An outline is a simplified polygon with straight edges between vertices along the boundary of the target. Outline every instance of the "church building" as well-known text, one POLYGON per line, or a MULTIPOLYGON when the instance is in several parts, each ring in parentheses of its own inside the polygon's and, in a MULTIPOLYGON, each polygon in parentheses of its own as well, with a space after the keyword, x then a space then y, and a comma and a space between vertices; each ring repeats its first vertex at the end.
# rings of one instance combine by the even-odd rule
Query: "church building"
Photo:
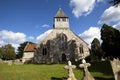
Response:
POLYGON ((37 45, 34 55, 33 62, 36 63, 56 63, 65 62, 69 60, 71 61, 75 61, 80 60, 83 56, 85 57, 89 55, 89 51, 88 44, 84 41, 70 29, 69 22, 69 17, 65 14, 61 8, 60 8, 57 13, 54 17, 54 21, 53 30, 43 41, 38 44, 37 45))

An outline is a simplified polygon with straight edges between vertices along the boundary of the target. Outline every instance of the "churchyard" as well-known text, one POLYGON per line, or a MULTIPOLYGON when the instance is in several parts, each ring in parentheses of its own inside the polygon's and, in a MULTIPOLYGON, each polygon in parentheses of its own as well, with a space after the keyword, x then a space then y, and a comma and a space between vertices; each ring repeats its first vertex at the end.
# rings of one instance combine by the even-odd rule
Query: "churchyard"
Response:
MULTIPOLYGON (((45 64, 29 64, 17 65, 15 64, 9 65, 6 63, 0 63, 0 80, 67 80, 68 76, 68 71, 64 68, 67 64, 68 63, 58 64, 47 64, 49 65, 45 64)), ((109 61, 102 61, 104 62, 100 61, 102 62, 94 62, 90 63, 91 65, 88 69, 90 73, 95 79, 96 80, 114 80, 114 78, 111 66, 109 61)), ((71 64, 76 65, 76 68, 74 69, 73 70, 75 76, 77 80, 81 80, 83 75, 83 71, 82 70, 79 66, 79 65, 81 62, 82 61, 73 63, 71 64)))

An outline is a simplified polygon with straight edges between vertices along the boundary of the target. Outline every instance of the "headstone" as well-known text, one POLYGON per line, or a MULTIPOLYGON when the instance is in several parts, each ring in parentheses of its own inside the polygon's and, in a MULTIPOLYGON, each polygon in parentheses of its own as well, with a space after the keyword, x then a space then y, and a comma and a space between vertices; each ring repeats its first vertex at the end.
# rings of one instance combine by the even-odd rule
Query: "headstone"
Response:
POLYGON ((72 69, 76 68, 76 66, 74 65, 72 65, 71 61, 68 61, 68 66, 67 64, 64 68, 68 70, 68 79, 66 80, 76 80, 76 78, 75 77, 72 69))
POLYGON ((86 63, 85 59, 83 57, 82 62, 83 63, 78 66, 81 68, 83 68, 83 75, 82 80, 96 80, 91 76, 90 72, 89 72, 87 67, 91 66, 91 64, 90 63, 86 63))
POLYGON ((119 59, 115 59, 115 57, 113 61, 110 61, 111 63, 112 68, 115 80, 120 80, 120 60, 119 59))

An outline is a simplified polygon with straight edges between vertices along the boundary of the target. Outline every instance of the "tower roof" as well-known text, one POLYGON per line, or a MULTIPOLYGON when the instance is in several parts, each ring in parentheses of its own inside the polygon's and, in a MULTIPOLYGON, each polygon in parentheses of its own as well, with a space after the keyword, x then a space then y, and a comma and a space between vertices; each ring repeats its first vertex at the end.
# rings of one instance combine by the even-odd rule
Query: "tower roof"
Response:
POLYGON ((57 13, 54 17, 57 18, 62 18, 60 17, 68 18, 68 16, 64 13, 62 9, 60 8, 57 13))

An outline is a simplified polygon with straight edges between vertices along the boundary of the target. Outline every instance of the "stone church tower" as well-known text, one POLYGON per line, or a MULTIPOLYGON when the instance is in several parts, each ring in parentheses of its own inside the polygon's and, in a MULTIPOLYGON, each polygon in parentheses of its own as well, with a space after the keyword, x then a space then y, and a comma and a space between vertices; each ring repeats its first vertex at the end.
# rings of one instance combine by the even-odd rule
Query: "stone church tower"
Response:
POLYGON ((69 26, 69 19, 67 15, 61 10, 63 9, 59 9, 57 13, 54 17, 54 24, 53 28, 54 28, 52 32, 41 42, 38 45, 35 52, 33 60, 34 63, 55 63, 64 62, 69 60, 74 61, 81 59, 84 54, 85 57, 89 55, 89 49, 87 43, 81 39, 81 38, 71 31, 71 30, 69 26))

